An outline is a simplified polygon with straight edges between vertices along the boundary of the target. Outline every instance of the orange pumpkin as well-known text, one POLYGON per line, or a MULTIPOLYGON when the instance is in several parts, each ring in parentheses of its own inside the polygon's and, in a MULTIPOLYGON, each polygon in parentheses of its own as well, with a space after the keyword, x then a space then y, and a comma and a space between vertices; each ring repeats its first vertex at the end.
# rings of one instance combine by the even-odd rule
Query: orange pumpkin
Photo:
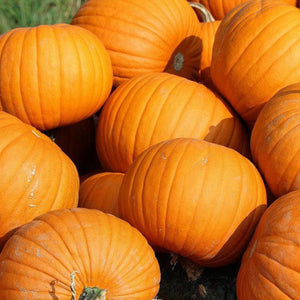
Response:
POLYGON ((18 28, 10 31, 0 37, 0 102, 3 110, 16 116, 25 122, 32 125, 41 130, 46 130, 75 123, 88 117, 99 110, 108 96, 112 86, 112 68, 108 53, 97 37, 87 30, 79 27, 65 24, 58 24, 54 25, 42 25, 31 28, 18 28))
MULTIPOLYGON (((248 1, 246 0, 196 0, 192 2, 198 2, 206 6, 212 14, 217 20, 219 20, 223 19, 228 12, 241 3, 248 1)), ((292 5, 296 5, 297 0, 282 0, 292 5)))
POLYGON ((244 126, 224 102, 205 86, 175 75, 164 73, 152 73, 136 77, 119 86, 108 99, 100 114, 96 137, 97 153, 102 166, 107 170, 119 172, 125 172, 137 156, 148 147, 164 140, 181 137, 188 137, 202 139, 227 146, 236 149, 245 155, 249 155, 249 136, 244 126))
POLYGON ((146 73, 164 71, 188 78, 197 80, 201 55, 202 47, 201 41, 197 35, 199 28, 197 17, 187 1, 179 0, 156 0, 148 1, 146 5, 137 0, 88 0, 81 7, 73 18, 72 24, 83 27, 95 33, 104 44, 110 55, 113 67, 114 79, 114 85, 116 86, 128 79, 146 73))
POLYGON ((30 221, 35 217, 48 211, 63 208, 76 207, 78 201, 79 183, 79 179, 77 171, 71 160, 46 136, 30 125, 25 124, 15 117, 2 111, 0 114, 0 170, 1 174, 0 179, 0 248, 16 228, 30 221))
POLYGON ((95 210, 78 208, 74 209, 57 210, 38 217, 33 221, 20 228, 7 243, 0 256, 0 300, 17 300, 24 299, 31 300, 38 299, 49 300, 58 299, 62 300, 81 299, 96 299, 119 300, 149 300, 154 298, 158 292, 160 280, 160 270, 154 252, 140 232, 124 221, 111 215, 95 210), (94 290, 96 295, 91 294, 94 290))
POLYGON ((203 266, 219 266, 228 264, 239 258, 247 244, 259 219, 266 207, 266 192, 264 184, 258 171, 250 161, 235 151, 226 147, 204 141, 181 138, 162 142, 147 149, 133 162, 123 179, 119 195, 119 204, 123 218, 140 230, 150 243, 155 247, 181 255, 203 266))
POLYGON ((267 210, 262 217, 257 227, 254 235, 243 257, 236 284, 237 295, 239 300, 270 299, 300 299, 300 262, 299 258, 300 254, 300 191, 296 190, 281 197, 274 202, 267 210))
POLYGON ((214 84, 223 96, 227 99, 246 122, 251 129, 257 117, 264 104, 280 89, 286 86, 300 81, 300 41, 298 37, 300 33, 300 13, 299 9, 280 0, 256 0, 248 1, 232 10, 222 21, 216 34, 211 65, 211 76, 214 84))
POLYGON ((300 83, 283 88, 278 92, 269 100, 262 110, 254 126, 251 137, 251 150, 253 157, 255 163, 261 171, 265 179, 273 194, 278 197, 294 190, 300 189, 300 155, 299 151, 300 147, 300 123, 299 119, 300 113, 300 83))
POLYGON ((103 172, 91 176, 86 179, 81 183, 79 193, 79 207, 81 207, 100 210, 106 213, 112 214, 120 218, 119 206, 118 201, 120 187, 123 179, 124 174, 120 173, 103 172))

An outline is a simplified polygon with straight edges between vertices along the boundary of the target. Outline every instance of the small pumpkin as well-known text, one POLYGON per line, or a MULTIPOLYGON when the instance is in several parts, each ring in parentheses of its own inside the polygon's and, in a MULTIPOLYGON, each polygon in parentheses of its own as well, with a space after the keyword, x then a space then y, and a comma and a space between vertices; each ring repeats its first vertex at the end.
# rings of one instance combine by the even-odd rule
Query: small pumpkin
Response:
POLYGON ((137 157, 124 176, 119 193, 119 201, 122 217, 135 227, 139 229, 153 247, 181 255, 203 266, 217 267, 231 263, 239 258, 243 252, 254 230, 257 223, 266 207, 266 191, 262 178, 253 164, 247 159, 234 150, 223 146, 195 139, 181 138, 162 142, 150 147, 137 157))
POLYGON ((222 21, 216 33, 211 66, 211 75, 213 83, 219 91, 231 104, 234 108, 247 123, 250 128, 252 128, 263 106, 278 90, 286 86, 300 81, 300 41, 298 37, 300 33, 300 13, 299 9, 280 0, 255 0, 245 2, 229 12, 222 21))
POLYGON ((87 0, 80 8, 73 18, 71 23, 87 29, 96 34, 103 43, 109 53, 113 65, 114 81, 114 85, 116 86, 130 78, 147 73, 164 71, 194 80, 198 79, 199 67, 202 49, 202 45, 201 41, 197 35, 199 28, 197 17, 187 1, 179 0, 156 0, 148 1, 146 5, 142 4, 139 0, 87 0))
POLYGON ((0 36, 0 106, 5 111, 16 116, 25 122, 32 125, 40 130, 47 130, 75 123, 87 118, 100 109, 108 96, 112 86, 112 68, 109 56, 101 41, 92 33, 82 28, 65 24, 57 24, 53 25, 42 25, 30 28, 20 28, 14 29, 0 36))
POLYGON ((51 300, 55 299, 66 300, 74 299, 129 300, 149 300, 154 298, 158 292, 160 280, 160 270, 154 252, 140 232, 124 221, 114 216, 95 210, 80 208, 53 211, 38 217, 31 222, 21 227, 6 244, 0 256, 0 300, 18 300, 23 299, 32 300, 36 299, 51 300))
MULTIPOLYGON (((197 0, 194 2, 198 2, 206 6, 212 14, 217 20, 219 20, 223 19, 228 12, 238 5, 242 3, 248 1, 246 0, 197 0)), ((285 1, 285 2, 295 6, 297 1, 298 0, 282 0, 285 1)))
POLYGON ((100 210, 106 213, 110 213, 120 218, 119 206, 118 201, 120 187, 123 179, 124 174, 122 173, 104 172, 102 173, 95 174, 87 178, 81 183, 79 193, 79 207, 81 207, 100 210))
POLYGON ((243 257, 239 272, 237 278, 236 287, 237 295, 239 300, 269 299, 300 299, 300 263, 299 259, 300 253, 300 248, 299 244, 300 236, 300 191, 298 190, 284 195, 277 199, 266 211, 263 215, 255 231, 255 233, 243 257))
POLYGON ((224 101, 203 85, 175 75, 164 73, 150 73, 133 78, 119 86, 111 95, 101 111, 96 136, 96 144, 98 156, 102 166, 107 170, 124 173, 139 154, 150 146, 165 140, 182 137, 197 138, 228 146, 246 155, 249 155, 249 134, 240 120, 226 104, 224 101))
POLYGON ((79 177, 75 166, 71 160, 64 154, 62 150, 45 135, 33 127, 24 123, 15 117, 4 112, 0 111, 0 204, 1 208, 0 213, 0 249, 15 229, 24 224, 30 221, 35 217, 48 211, 63 208, 76 207, 78 203, 79 183, 79 177))
POLYGON ((273 194, 278 197, 294 190, 300 189, 300 152, 299 154, 300 144, 300 82, 286 87, 277 92, 266 104, 259 115, 252 132, 251 137, 251 150, 254 163, 258 166, 273 194))

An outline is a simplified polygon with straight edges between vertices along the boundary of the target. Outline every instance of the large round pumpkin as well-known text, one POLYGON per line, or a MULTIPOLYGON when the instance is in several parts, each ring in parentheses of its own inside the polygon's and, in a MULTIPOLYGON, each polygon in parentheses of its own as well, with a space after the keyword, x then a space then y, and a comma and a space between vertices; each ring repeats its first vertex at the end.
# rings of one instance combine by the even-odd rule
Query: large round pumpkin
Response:
POLYGON ((62 300, 79 299, 136 300, 152 300, 158 292, 160 280, 160 272, 158 263, 155 257, 154 252, 140 232, 121 219, 99 211, 80 208, 54 211, 38 217, 33 221, 20 228, 7 243, 0 256, 0 300, 48 300, 58 299, 62 300), (91 296, 93 291, 98 292, 98 298, 91 296))
POLYGON ((72 24, 83 27, 95 33, 104 44, 110 55, 113 67, 114 79, 114 85, 118 85, 127 79, 142 74, 152 72, 161 72, 165 71, 191 79, 197 79, 202 48, 201 40, 197 36, 199 23, 196 15, 186 0, 153 0, 146 3, 142 3, 138 0, 88 0, 81 7, 73 18, 72 24))
POLYGON ((162 142, 147 149, 133 162, 123 179, 119 196, 119 204, 123 218, 139 229, 154 247, 182 255, 203 266, 219 266, 228 264, 234 261, 241 255, 249 240, 260 217, 266 206, 266 193, 264 184, 259 173, 251 162, 236 151, 220 145, 194 139, 185 139, 181 138, 162 142))
MULTIPOLYGON (((248 1, 246 0, 189 0, 192 2, 198 2, 206 6, 212 14, 217 20, 219 20, 223 19, 228 12, 241 3, 248 1)), ((282 0, 292 5, 296 5, 297 0, 282 0)))
POLYGON ((213 82, 223 96, 227 99, 246 122, 252 127, 262 107, 278 90, 290 84, 300 82, 300 42, 298 38, 300 34, 300 13, 299 9, 280 0, 254 0, 248 1, 234 9, 223 19, 216 34, 212 57, 211 74, 213 82))
POLYGON ((124 172, 139 154, 150 146, 162 141, 173 138, 184 137, 203 139, 233 148, 246 155, 249 155, 249 137, 245 128, 239 119, 221 99, 203 85, 175 75, 164 73, 152 73, 136 77, 124 83, 116 89, 107 101, 101 112, 96 137, 97 152, 102 166, 108 170, 124 172))
POLYGON ((255 233, 247 250, 243 256, 242 263, 238 274, 236 287, 238 299, 243 300, 268 299, 272 300, 285 299, 300 299, 300 232, 300 191, 296 190, 281 197, 274 202, 267 210, 262 217, 256 229, 255 233))
POLYGON ((251 150, 253 157, 255 163, 261 171, 268 185, 275 196, 280 196, 294 190, 300 189, 300 122, 300 84, 298 83, 282 89, 265 105, 258 118, 253 129, 251 137, 251 150))
POLYGON ((0 248, 16 228, 30 221, 35 217, 50 210, 63 208, 76 207, 78 202, 79 182, 79 178, 76 168, 70 159, 63 153, 61 149, 46 136, 30 125, 25 124, 15 117, 2 111, 0 115, 0 204, 1 208, 0 213, 0 248))
POLYGON ((32 125, 41 130, 45 130, 75 123, 90 116, 100 108, 108 96, 112 86, 112 68, 108 53, 99 39, 89 31, 79 27, 65 24, 43 25, 31 28, 18 28, 10 31, 0 37, 0 102, 3 110, 15 115, 23 121, 32 125))
POLYGON ((118 200, 120 187, 123 179, 124 173, 103 172, 92 175, 87 178, 81 183, 79 193, 79 206, 81 207, 100 210, 106 213, 110 213, 118 217, 122 216, 120 215, 118 200))

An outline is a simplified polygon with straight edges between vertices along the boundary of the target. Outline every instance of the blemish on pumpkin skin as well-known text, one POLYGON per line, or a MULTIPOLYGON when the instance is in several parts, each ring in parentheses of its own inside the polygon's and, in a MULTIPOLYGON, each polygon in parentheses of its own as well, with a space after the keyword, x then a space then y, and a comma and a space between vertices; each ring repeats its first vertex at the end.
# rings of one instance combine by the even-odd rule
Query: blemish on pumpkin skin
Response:
POLYGON ((40 138, 40 135, 33 130, 31 132, 36 136, 39 138, 40 138))
POLYGON ((164 153, 161 153, 161 158, 163 159, 167 159, 167 158, 164 153))
POLYGON ((249 258, 251 258, 253 255, 257 245, 257 241, 256 239, 251 249, 249 254, 249 258))

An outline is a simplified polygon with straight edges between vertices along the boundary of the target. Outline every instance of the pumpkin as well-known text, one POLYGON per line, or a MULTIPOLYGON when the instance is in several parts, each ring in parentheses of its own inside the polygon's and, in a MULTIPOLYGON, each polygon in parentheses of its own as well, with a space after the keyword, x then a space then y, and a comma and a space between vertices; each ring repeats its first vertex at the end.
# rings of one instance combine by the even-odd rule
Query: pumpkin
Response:
POLYGON ((38 299, 49 300, 57 299, 64 300, 76 299, 127 300, 149 300, 154 298, 158 292, 160 280, 160 270, 154 252, 140 232, 124 221, 114 216, 95 210, 81 208, 56 210, 40 216, 31 222, 21 227, 6 244, 0 256, 0 296, 2 300, 38 299))
POLYGON ((54 142, 71 158, 77 168, 80 175, 85 174, 91 172, 100 167, 96 152, 95 138, 96 126, 97 121, 94 120, 94 116, 88 118, 71 125, 60 127, 55 128, 46 132, 45 132, 51 139, 54 142))
POLYGON ((120 173, 104 172, 102 173, 95 174, 87 178, 81 183, 79 193, 79 207, 81 207, 100 210, 106 213, 112 214, 120 218, 119 206, 118 201, 120 187, 123 179, 124 174, 120 173))
POLYGON ((238 118, 223 101, 203 85, 175 75, 164 73, 150 73, 133 78, 119 86, 109 98, 101 111, 96 136, 96 144, 98 156, 102 166, 107 170, 124 173, 139 154, 150 146, 165 140, 180 137, 188 137, 202 139, 234 148, 246 155, 249 154, 249 137, 245 128, 238 118))
POLYGON ((76 207, 78 202, 79 183, 79 179, 77 171, 71 160, 46 136, 31 126, 24 123, 15 117, 1 110, 0 115, 0 204, 1 208, 0 215, 0 249, 15 229, 20 226, 30 221, 35 217, 48 211, 63 208, 76 207))
POLYGON ((300 250, 299 244, 300 236, 300 191, 298 190, 284 195, 277 199, 266 211, 263 215, 257 227, 254 235, 246 251, 243 256, 242 262, 238 273, 236 287, 237 295, 239 300, 270 299, 300 299, 300 260, 299 262, 300 250))
POLYGON ((277 92, 267 103, 262 110, 256 122, 251 135, 251 151, 253 156, 253 160, 260 170, 264 177, 273 194, 278 197, 294 190, 300 189, 300 155, 299 151, 300 147, 300 123, 299 119, 300 113, 300 82, 286 87, 277 92))
POLYGON ((112 62, 114 77, 114 85, 117 86, 128 79, 145 73, 165 71, 197 81, 202 48, 201 40, 197 37, 199 26, 197 17, 193 10, 185 0, 154 0, 147 2, 147 5, 142 4, 139 0, 87 0, 80 8, 73 18, 71 23, 85 28, 96 34, 103 43, 108 51, 112 62))
POLYGON ((185 138, 179 138, 159 143, 145 150, 133 163, 124 176, 119 193, 119 203, 122 217, 139 230, 147 239, 153 247, 181 255, 200 265, 214 267, 225 265, 237 260, 242 254, 252 234, 259 219, 266 207, 266 191, 262 178, 253 164, 246 158, 230 148, 200 140, 185 138))
MULTIPOLYGON (((241 3, 248 1, 246 0, 196 0, 193 2, 198 2, 206 6, 212 14, 217 20, 219 20, 223 19, 228 12, 241 3)), ((285 2, 295 6, 297 1, 295 0, 282 0, 285 1, 285 2)))
POLYGON ((109 55, 99 39, 89 31, 79 27, 66 24, 57 24, 55 25, 42 25, 30 28, 18 28, 7 32, 0 37, 0 102, 3 110, 18 117, 25 122, 41 130, 47 130, 75 123, 87 118, 100 109, 108 96, 112 86, 112 68, 109 55))
POLYGON ((255 0, 248 1, 232 10, 222 21, 216 33, 211 66, 211 75, 213 83, 222 95, 227 99, 246 122, 251 129, 262 107, 278 90, 286 86, 300 81, 300 41, 298 37, 300 33, 300 11, 295 7, 279 0, 255 0))
POLYGON ((207 9, 202 4, 191 2, 190 4, 194 9, 197 12, 201 15, 200 30, 198 35, 202 41, 202 48, 203 48, 201 57, 200 68, 200 81, 204 84, 214 89, 210 74, 210 69, 212 57, 213 46, 216 32, 220 24, 220 21, 216 21, 207 9))

